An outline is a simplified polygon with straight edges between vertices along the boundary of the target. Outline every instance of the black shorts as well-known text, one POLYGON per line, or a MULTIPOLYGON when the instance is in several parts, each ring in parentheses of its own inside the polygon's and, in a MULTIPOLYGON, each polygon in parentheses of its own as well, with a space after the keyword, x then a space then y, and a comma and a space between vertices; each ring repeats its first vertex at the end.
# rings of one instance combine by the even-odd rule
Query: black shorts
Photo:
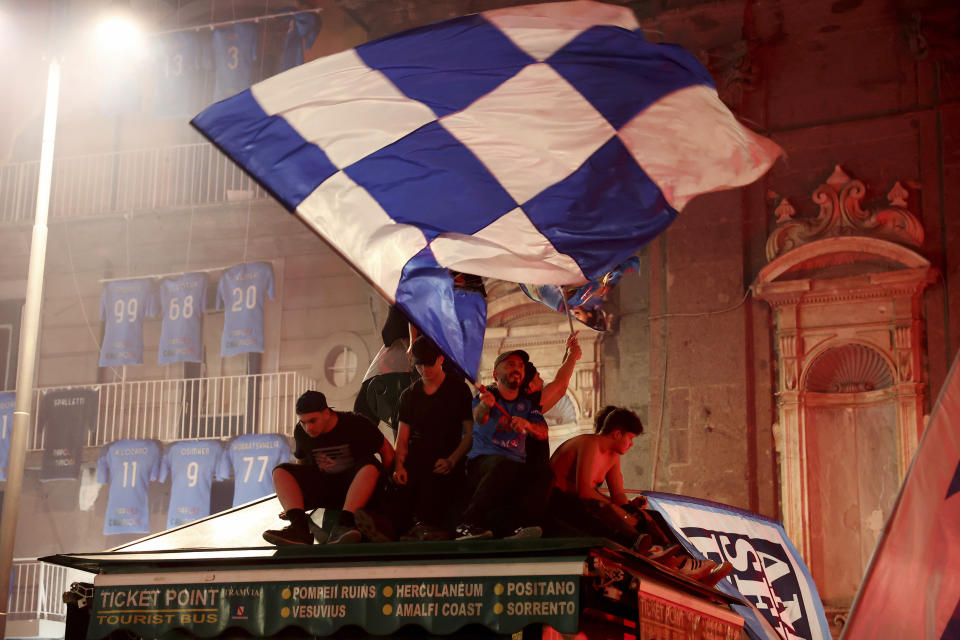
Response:
POLYGON ((317 467, 311 464, 285 463, 278 465, 275 469, 283 469, 292 475, 301 490, 305 510, 320 508, 342 509, 350 485, 359 469, 368 465, 374 465, 380 472, 383 466, 379 460, 373 458, 362 463, 353 469, 341 473, 331 474, 320 471, 317 467))

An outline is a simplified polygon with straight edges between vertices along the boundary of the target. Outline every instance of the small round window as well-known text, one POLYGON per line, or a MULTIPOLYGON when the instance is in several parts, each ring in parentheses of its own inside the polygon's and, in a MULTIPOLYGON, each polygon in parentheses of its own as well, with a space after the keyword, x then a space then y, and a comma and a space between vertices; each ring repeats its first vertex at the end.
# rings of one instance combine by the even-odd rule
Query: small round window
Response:
POLYGON ((340 388, 347 386, 356 378, 357 374, 359 359, 355 351, 344 345, 339 345, 330 350, 326 357, 324 369, 327 381, 335 387, 340 388))

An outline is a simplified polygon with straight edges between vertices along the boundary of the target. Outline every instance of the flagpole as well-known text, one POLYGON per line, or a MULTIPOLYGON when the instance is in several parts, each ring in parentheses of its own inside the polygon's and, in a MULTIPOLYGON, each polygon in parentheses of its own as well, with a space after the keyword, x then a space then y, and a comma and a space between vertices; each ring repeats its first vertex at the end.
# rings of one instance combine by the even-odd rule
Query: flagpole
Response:
POLYGON ((27 435, 31 419, 31 409, 42 296, 48 229, 47 225, 52 177, 53 159, 60 86, 60 61, 53 55, 49 65, 40 159, 36 211, 29 260, 26 294, 21 320, 15 406, 8 463, 7 483, 0 518, 0 638, 4 638, 9 602, 10 578, 19 507, 21 499, 27 435))
POLYGON ((565 295, 563 290, 560 285, 556 285, 560 294, 561 304, 562 302, 563 309, 568 320, 570 332, 572 336, 575 332, 574 327, 572 321, 572 316, 568 307, 565 295))

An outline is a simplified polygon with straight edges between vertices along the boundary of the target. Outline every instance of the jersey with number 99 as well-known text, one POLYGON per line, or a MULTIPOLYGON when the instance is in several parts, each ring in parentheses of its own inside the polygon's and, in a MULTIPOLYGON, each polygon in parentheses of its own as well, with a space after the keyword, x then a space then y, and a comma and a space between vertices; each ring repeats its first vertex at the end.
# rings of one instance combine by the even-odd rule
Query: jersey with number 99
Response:
POLYGON ((142 323, 145 316, 155 317, 157 313, 157 297, 154 282, 150 279, 131 280, 110 282, 105 285, 101 298, 100 319, 106 323, 99 361, 100 367, 142 364, 143 343, 142 336, 142 323))
POLYGON ((164 365, 179 362, 201 362, 203 311, 206 299, 207 276, 202 273, 189 273, 175 278, 163 280, 160 286, 161 305, 163 314, 161 336, 158 351, 158 363, 164 365))
POLYGON ((190 440, 175 443, 169 446, 162 460, 158 481, 164 482, 169 474, 171 478, 171 490, 167 524, 168 529, 185 524, 209 515, 211 503, 211 486, 222 451, 221 445, 216 440, 190 440))
POLYGON ((217 479, 226 479, 230 477, 232 468, 235 484, 233 506, 244 504, 270 494, 274 492, 272 477, 272 469, 279 464, 290 460, 291 452, 287 439, 278 434, 247 434, 239 436, 231 442, 218 464, 217 479))
POLYGON ((245 353, 264 351, 263 323, 264 319, 264 304, 265 296, 274 299, 274 282, 272 266, 266 261, 236 265, 225 272, 218 283, 217 308, 225 309, 224 326, 221 345, 221 355, 225 357, 245 353))
POLYGON ((150 528, 149 507, 149 482, 157 479, 161 459, 159 444, 150 440, 120 440, 109 445, 99 458, 97 470, 97 479, 101 484, 109 482, 110 487, 104 529, 106 535, 115 534, 148 533, 150 528))

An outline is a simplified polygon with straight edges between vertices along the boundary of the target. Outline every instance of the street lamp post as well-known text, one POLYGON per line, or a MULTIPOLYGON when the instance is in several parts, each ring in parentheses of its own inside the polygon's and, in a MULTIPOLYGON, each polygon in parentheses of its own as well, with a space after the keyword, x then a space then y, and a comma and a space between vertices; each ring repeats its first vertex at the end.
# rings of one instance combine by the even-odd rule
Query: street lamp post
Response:
POLYGON ((0 640, 5 636, 9 599, 11 569, 22 486, 27 437, 30 421, 38 335, 39 329, 48 228, 47 224, 49 209, 61 72, 60 61, 52 56, 49 65, 43 125, 36 209, 29 260, 26 294, 21 323, 15 405, 7 472, 7 481, 0 518, 0 640))

